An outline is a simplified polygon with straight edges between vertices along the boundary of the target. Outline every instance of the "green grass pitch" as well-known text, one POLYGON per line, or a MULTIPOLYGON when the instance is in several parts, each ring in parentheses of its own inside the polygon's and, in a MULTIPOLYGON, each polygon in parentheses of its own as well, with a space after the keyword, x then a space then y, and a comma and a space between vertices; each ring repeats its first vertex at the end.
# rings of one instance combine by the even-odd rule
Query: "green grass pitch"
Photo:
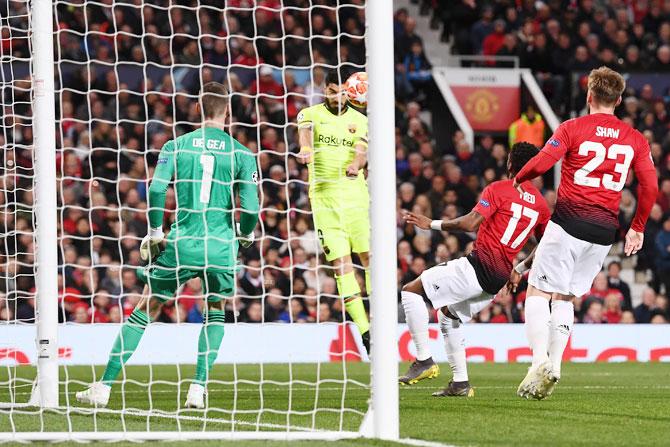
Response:
MULTIPOLYGON (((477 391, 474 398, 432 398, 430 393, 444 385, 449 375, 447 365, 441 365, 443 374, 440 378, 400 389, 401 437, 428 440, 457 446, 522 445, 571 446, 593 446, 670 445, 670 365, 661 363, 569 364, 564 367, 563 378, 552 397, 545 401, 524 401, 514 394, 527 366, 522 364, 470 364, 470 378, 477 391)), ((40 413, 31 408, 10 412, 0 409, 0 432, 17 431, 68 430, 68 417, 74 431, 144 430, 271 430, 286 426, 336 430, 356 430, 367 407, 369 376, 368 364, 359 363, 311 365, 217 365, 211 376, 218 381, 209 385, 210 411, 179 410, 184 400, 194 366, 136 366, 127 368, 127 380, 114 389, 108 412, 91 413, 74 404, 74 393, 94 378, 92 367, 68 367, 61 370, 61 380, 67 379, 69 388, 62 387, 61 405, 70 402, 72 406, 62 411, 40 413), (318 387, 313 385, 318 377, 320 381, 318 387)), ((0 402, 8 400, 7 375, 29 378, 34 377, 34 369, 27 367, 18 368, 0 367, 0 402)), ((378 441, 356 440, 338 442, 333 445, 389 445, 378 441)), ((17 400, 27 400, 30 389, 25 386, 17 388, 17 400)), ((258 442, 244 445, 264 445, 268 443, 258 442)), ((402 372, 408 365, 400 365, 402 372)))

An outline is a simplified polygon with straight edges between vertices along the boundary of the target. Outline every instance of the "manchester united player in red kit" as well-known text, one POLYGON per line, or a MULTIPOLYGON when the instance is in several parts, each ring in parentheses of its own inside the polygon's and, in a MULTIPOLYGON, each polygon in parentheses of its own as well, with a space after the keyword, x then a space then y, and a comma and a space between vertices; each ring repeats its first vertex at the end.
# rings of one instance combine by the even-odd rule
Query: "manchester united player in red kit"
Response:
POLYGON ((543 399, 551 394, 560 376, 561 361, 574 321, 573 297, 583 295, 589 290, 613 243, 618 226, 618 213, 621 194, 632 166, 637 180, 637 208, 631 227, 626 235, 624 251, 628 255, 634 254, 642 247, 644 228, 657 193, 658 185, 656 171, 651 158, 649 144, 641 133, 614 117, 614 109, 620 103, 625 84, 623 76, 608 68, 603 67, 591 71, 588 80, 587 103, 591 114, 562 123, 538 155, 515 176, 515 186, 523 190, 525 182, 545 172, 562 158, 561 179, 554 213, 534 254, 518 266, 512 274, 510 283, 517 283, 523 271, 532 265, 525 304, 525 318, 526 332, 533 355, 533 363, 517 392, 521 397, 543 399), (551 298, 551 311, 548 303, 551 298))
MULTIPOLYGON (((405 214, 405 221, 422 229, 476 231, 477 237, 473 251, 466 257, 452 260, 424 271, 421 276, 403 287, 401 294, 407 323, 417 351, 417 359, 406 374, 399 379, 400 383, 411 385, 423 379, 436 377, 439 373, 439 367, 433 360, 428 345, 428 328, 429 318, 424 298, 428 299, 438 312, 439 322, 444 339, 449 363, 453 372, 453 379, 445 389, 432 395, 437 396, 470 396, 474 393, 468 381, 462 325, 490 303, 494 297, 506 283, 513 268, 513 260, 532 234, 541 235, 550 217, 550 211, 540 192, 529 182, 523 183, 524 191, 522 195, 514 187, 511 179, 492 183, 485 188, 478 203, 469 214, 452 220, 442 221, 410 213, 405 214)), ((515 175, 538 151, 536 147, 528 143, 517 143, 510 152, 507 164, 510 177, 515 175)))

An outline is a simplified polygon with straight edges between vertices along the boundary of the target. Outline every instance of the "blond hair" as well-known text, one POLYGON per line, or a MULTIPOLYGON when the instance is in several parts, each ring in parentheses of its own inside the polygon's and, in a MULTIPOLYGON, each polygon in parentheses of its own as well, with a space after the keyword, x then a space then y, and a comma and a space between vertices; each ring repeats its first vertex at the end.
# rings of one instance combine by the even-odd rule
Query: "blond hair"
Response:
POLYGON ((614 106, 622 94, 625 88, 625 81, 622 75, 607 67, 603 66, 591 71, 588 77, 588 89, 592 95, 592 99, 597 103, 604 106, 614 106))

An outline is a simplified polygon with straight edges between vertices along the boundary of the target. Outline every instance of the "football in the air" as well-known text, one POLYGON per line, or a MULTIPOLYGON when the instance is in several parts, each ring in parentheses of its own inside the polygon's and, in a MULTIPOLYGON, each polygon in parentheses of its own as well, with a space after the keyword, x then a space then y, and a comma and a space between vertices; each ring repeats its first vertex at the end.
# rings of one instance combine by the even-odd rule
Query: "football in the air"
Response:
POLYGON ((368 83, 367 72, 356 72, 349 77, 346 82, 345 85, 348 101, 356 107, 364 107, 367 105, 368 83))

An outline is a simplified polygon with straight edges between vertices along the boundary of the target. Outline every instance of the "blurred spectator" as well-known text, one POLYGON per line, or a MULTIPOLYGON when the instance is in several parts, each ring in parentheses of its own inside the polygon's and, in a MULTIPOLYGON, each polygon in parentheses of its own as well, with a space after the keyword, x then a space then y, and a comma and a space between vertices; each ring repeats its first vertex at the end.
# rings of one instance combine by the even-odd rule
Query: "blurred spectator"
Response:
POLYGON ((596 299, 602 303, 608 295, 612 294, 617 296, 622 303, 624 300, 624 296, 621 291, 615 288, 610 287, 608 283, 608 279, 605 273, 601 271, 597 275, 594 280, 592 287, 585 297, 588 300, 596 299))
POLYGON ((204 320, 203 315, 204 299, 196 299, 192 306, 188 311, 186 321, 190 323, 202 323, 204 320))
POLYGON ((644 233, 644 241, 643 246, 640 252, 638 252, 638 262, 636 268, 637 270, 642 271, 650 270, 654 275, 652 282, 655 289, 658 290, 659 286, 658 276, 656 274, 656 237, 662 226, 662 219, 663 215, 661 207, 656 203, 652 208, 644 233))
POLYGON ((505 27, 506 29, 505 21, 499 19, 494 22, 493 31, 484 38, 482 46, 482 54, 488 56, 492 56, 498 54, 502 47, 505 39, 505 27))
POLYGON ((650 323, 652 317, 652 313, 655 307, 656 294, 652 288, 646 287, 642 294, 642 301, 634 310, 635 319, 637 323, 650 323))
POLYGON ((253 259, 248 261, 246 268, 244 269, 244 273, 239 282, 241 290, 244 295, 252 297, 260 296, 264 293, 263 278, 261 275, 260 260, 253 259))
POLYGON ((483 43, 486 37, 494 31, 493 18, 494 20, 494 11, 493 7, 489 5, 485 5, 481 11, 480 19, 471 27, 471 48, 475 54, 481 52, 483 43))
POLYGON ((289 304, 288 309, 279 315, 279 320, 288 323, 300 322, 304 322, 308 319, 308 314, 306 313, 301 299, 295 298, 289 300, 289 304))
POLYGON ((605 299, 605 302, 603 318, 607 323, 612 324, 619 323, 622 317, 622 312, 621 301, 619 296, 615 294, 608 294, 605 299))
POLYGON ((90 317, 88 311, 88 304, 80 302, 75 305, 73 309, 73 313, 74 317, 72 321, 75 323, 84 324, 91 323, 90 317))
POLYGON ((422 102, 426 99, 428 82, 433 78, 430 71, 432 67, 425 54, 423 49, 422 42, 417 40, 411 43, 410 51, 404 56, 404 71, 405 75, 411 84, 413 88, 417 93, 416 101, 422 102))
MULTIPOLYGON (((504 35, 503 44, 496 54, 497 56, 508 57, 515 57, 519 58, 522 54, 522 50, 518 42, 518 39, 516 35, 512 33, 508 33, 504 35)), ((499 67, 505 67, 510 68, 514 66, 514 63, 510 61, 504 61, 500 60, 496 65, 499 67)))
POLYGON ((635 324, 636 322, 635 317, 632 311, 623 311, 621 317, 619 321, 620 324, 635 324))
POLYGON ((652 317, 651 322, 653 324, 664 324, 668 323, 668 321, 666 317, 662 314, 658 313, 659 314, 656 314, 652 317))
POLYGON ((423 49, 423 41, 421 37, 416 34, 416 20, 412 17, 406 17, 403 31, 396 43, 395 50, 401 55, 406 55, 410 53, 414 45, 418 43, 420 48, 423 49))
POLYGON ((598 324, 606 322, 603 316, 603 304, 597 300, 593 300, 588 306, 585 314, 582 321, 583 323, 592 324, 598 324))
POLYGON ((526 111, 522 113, 520 118, 512 123, 509 128, 509 145, 510 147, 519 142, 528 142, 539 148, 543 147, 545 142, 544 138, 545 124, 540 114, 536 113, 534 106, 528 105, 526 111))
POLYGON ((620 279, 621 265, 620 261, 613 261, 608 264, 607 271, 607 280, 609 288, 618 290, 623 295, 622 310, 632 310, 632 304, 630 288, 627 283, 620 279))
POLYGON ((253 301, 247 306, 246 311, 246 322, 253 323, 259 323, 263 321, 263 316, 261 303, 257 301, 253 301))
POLYGON ((664 287, 666 295, 670 293, 670 215, 667 215, 664 220, 662 228, 658 233, 656 237, 656 248, 658 255, 656 262, 656 271, 657 275, 664 287))

